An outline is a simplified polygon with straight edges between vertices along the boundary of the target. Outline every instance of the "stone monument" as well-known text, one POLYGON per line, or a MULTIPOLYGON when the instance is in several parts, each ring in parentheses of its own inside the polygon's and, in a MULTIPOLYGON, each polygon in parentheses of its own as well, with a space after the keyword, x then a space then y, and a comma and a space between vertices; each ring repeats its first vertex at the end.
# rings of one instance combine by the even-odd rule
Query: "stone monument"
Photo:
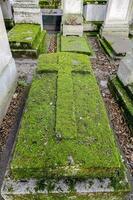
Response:
POLYGON ((132 0, 109 0, 108 3, 108 5, 106 17, 103 27, 102 31, 102 35, 113 34, 113 35, 117 35, 121 36, 128 37, 129 31, 129 20, 131 9, 132 4, 132 0))
POLYGON ((125 86, 127 86, 133 83, 133 48, 132 51, 128 52, 126 56, 121 60, 117 75, 118 75, 119 78, 125 86))
POLYGON ((0 8, 0 124, 3 118, 6 113, 8 107, 13 94, 15 90, 17 77, 17 72, 14 59, 13 60, 9 45, 6 31, 3 18, 1 7, 0 8))
POLYGON ((82 15, 83 11, 83 0, 64 0, 63 3, 63 17, 62 21, 63 27, 63 34, 64 36, 69 35, 75 35, 82 36, 83 34, 83 19, 82 15))
POLYGON ((14 15, 15 23, 27 23, 40 24, 42 28, 43 27, 41 10, 40 11, 39 4, 39 0, 15 0, 14 7, 13 5, 14 11, 14 15))

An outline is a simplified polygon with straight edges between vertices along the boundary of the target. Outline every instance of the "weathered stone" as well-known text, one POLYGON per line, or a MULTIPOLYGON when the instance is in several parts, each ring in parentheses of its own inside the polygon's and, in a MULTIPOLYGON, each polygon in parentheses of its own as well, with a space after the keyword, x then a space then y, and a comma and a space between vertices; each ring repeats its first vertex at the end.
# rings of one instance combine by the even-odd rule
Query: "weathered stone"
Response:
POLYGON ((84 9, 83 14, 86 21, 104 21, 106 13, 107 7, 106 3, 105 5, 99 4, 98 5, 94 4, 88 4, 84 6, 84 9))
POLYGON ((83 1, 81 0, 64 0, 63 3, 63 13, 64 13, 62 21, 63 27, 63 34, 64 36, 71 35, 75 35, 82 36, 83 34, 83 19, 82 15, 83 9, 83 1))
POLYGON ((41 10, 40 11, 39 5, 39 1, 37 0, 31 0, 29 1, 25 0, 19 1, 21 0, 16 0, 13 7, 14 9, 14 18, 16 23, 27 23, 40 24, 42 28, 43 27, 41 10))
POLYGON ((103 27, 102 31, 102 35, 109 34, 110 36, 110 34, 122 36, 128 37, 129 31, 129 25, 130 9, 132 4, 132 0, 109 0, 108 5, 106 17, 103 27))
POLYGON ((40 199, 38 195, 45 199, 54 199, 50 196, 52 193, 55 199, 78 199, 91 200, 96 199, 100 194, 99 200, 123 200, 130 190, 120 153, 116 146, 103 101, 100 94, 99 88, 90 63, 89 57, 84 54, 66 53, 47 54, 41 55, 38 61, 37 74, 33 81, 28 98, 26 108, 19 132, 13 156, 5 177, 2 189, 2 196, 5 200, 28 199, 40 199), (108 197, 104 194, 108 192, 108 197))
POLYGON ((3 1, 4 0, 0 0, 0 3, 3 15, 4 19, 12 19, 13 17, 12 12, 11 5, 9 0, 3 1))
POLYGON ((63 10, 64 14, 82 14, 83 12, 83 0, 63 0, 63 10))
POLYGON ((119 78, 125 86, 126 86, 133 83, 133 49, 131 52, 127 53, 127 54, 122 60, 119 67, 118 72, 118 74, 117 72, 119 78))
POLYGON ((113 50, 114 54, 117 56, 125 56, 126 53, 132 49, 132 45, 130 40, 131 39, 127 38, 121 36, 109 35, 105 35, 104 34, 103 39, 107 44, 108 47, 113 50))
POLYGON ((0 123, 5 115, 9 104, 14 91, 16 86, 17 72, 14 60, 12 57, 12 55, 10 49, 6 32, 4 23, 2 14, 1 7, 0 8, 0 123))

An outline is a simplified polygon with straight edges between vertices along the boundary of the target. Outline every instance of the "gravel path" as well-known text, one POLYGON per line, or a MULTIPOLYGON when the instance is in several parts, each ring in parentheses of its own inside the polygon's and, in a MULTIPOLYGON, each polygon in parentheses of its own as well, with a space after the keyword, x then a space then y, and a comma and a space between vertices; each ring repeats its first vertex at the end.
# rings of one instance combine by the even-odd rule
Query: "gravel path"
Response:
POLYGON ((123 152, 125 156, 127 164, 129 167, 133 177, 133 138, 129 129, 126 122, 121 110, 115 100, 112 96, 108 88, 107 83, 110 75, 115 74, 116 74, 119 65, 119 61, 114 61, 108 58, 105 54, 101 47, 100 47, 98 42, 96 38, 89 38, 89 40, 96 54, 96 59, 91 59, 91 60, 96 77, 99 84, 102 95, 108 112, 112 127, 114 130, 118 139, 118 141, 123 152))

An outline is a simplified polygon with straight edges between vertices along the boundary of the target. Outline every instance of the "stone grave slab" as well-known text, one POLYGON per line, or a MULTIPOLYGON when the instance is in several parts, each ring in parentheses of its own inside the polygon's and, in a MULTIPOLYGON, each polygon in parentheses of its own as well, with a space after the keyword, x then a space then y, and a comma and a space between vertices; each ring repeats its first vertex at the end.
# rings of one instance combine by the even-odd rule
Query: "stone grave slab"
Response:
POLYGON ((129 20, 132 4, 132 0, 109 0, 108 3, 108 5, 106 17, 102 30, 102 35, 113 34, 111 35, 116 35, 126 37, 128 37, 129 33, 129 20))
POLYGON ((80 37, 80 38, 76 36, 70 36, 64 37, 66 36, 61 36, 61 45, 60 43, 61 49, 60 48, 61 52, 73 52, 82 53, 88 55, 92 55, 92 52, 91 47, 88 42, 86 38, 84 37, 80 37))
POLYGON ((126 53, 132 49, 132 44, 129 38, 122 37, 118 36, 110 35, 104 35, 102 39, 100 41, 103 45, 106 51, 110 50, 111 54, 110 52, 110 55, 115 58, 120 58, 126 55, 126 53))
POLYGON ((10 44, 11 49, 14 56, 17 57, 30 57, 37 58, 40 53, 44 53, 45 51, 44 43, 46 34, 46 31, 41 31, 41 29, 40 25, 36 24, 16 24, 13 29, 12 29, 8 32, 8 36, 10 44))
POLYGON ((88 56, 74 53, 57 53, 51 54, 41 55, 38 62, 37 74, 32 84, 27 104, 19 132, 13 157, 8 168, 3 185, 2 195, 5 200, 21 198, 19 199, 32 198, 52 199, 54 194, 54 199, 66 199, 71 198, 80 199, 99 199, 102 194, 102 199, 111 200, 114 196, 116 200, 122 200, 130 190, 126 175, 124 166, 111 129, 104 104, 98 87, 96 79, 92 70, 90 61, 88 56))

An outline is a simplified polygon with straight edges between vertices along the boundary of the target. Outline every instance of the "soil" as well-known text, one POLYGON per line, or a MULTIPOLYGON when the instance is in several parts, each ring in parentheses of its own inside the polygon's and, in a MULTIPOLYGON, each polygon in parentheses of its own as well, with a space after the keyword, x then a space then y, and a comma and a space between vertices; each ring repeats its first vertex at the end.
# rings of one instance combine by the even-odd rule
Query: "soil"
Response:
POLYGON ((25 88, 21 86, 18 86, 14 94, 11 102, 6 115, 2 122, 1 126, 0 127, 0 152, 3 151, 4 147, 6 144, 7 139, 12 127, 16 121, 16 116, 18 112, 18 109, 22 103, 24 99, 23 100, 23 95, 25 88))

